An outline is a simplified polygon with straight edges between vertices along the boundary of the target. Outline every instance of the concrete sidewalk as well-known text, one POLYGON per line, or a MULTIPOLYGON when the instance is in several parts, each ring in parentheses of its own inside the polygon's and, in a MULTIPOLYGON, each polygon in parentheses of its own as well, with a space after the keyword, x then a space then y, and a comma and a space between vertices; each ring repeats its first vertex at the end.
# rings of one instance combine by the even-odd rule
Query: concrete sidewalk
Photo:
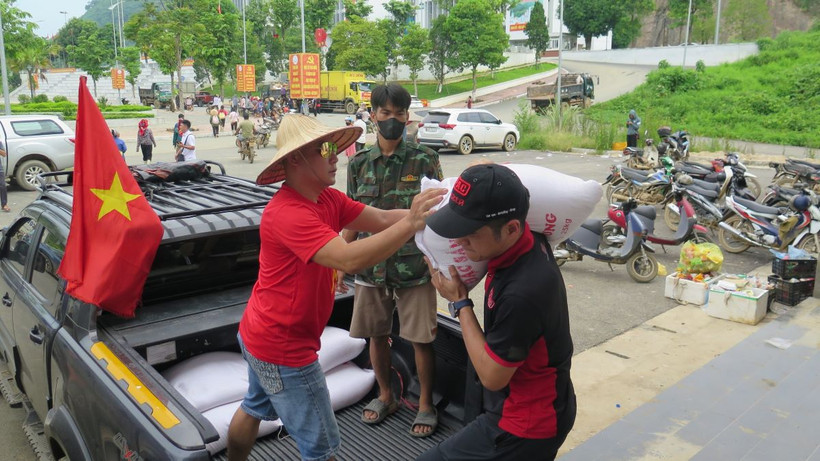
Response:
POLYGON ((576 426, 565 445, 562 460, 694 459, 699 460, 820 460, 820 439, 818 429, 820 409, 820 299, 810 298, 779 316, 770 315, 756 327, 715 319, 703 324, 706 314, 692 306, 681 306, 648 322, 644 326, 580 354, 573 361, 573 380, 584 384, 577 388, 579 413, 576 426), (650 343, 634 342, 632 350, 639 356, 631 356, 628 348, 629 338, 641 337, 641 329, 657 336, 690 336, 702 346, 663 339, 650 343), (676 368, 696 368, 678 382, 676 368), (590 386, 587 373, 595 373, 590 386), (709 327, 714 322, 726 329, 709 327), (599 365, 596 370, 586 370, 591 365, 599 365), (658 384, 657 379, 666 380, 668 384, 658 384), (769 340, 779 340, 777 348, 769 340), (720 345, 729 346, 723 352, 720 345))

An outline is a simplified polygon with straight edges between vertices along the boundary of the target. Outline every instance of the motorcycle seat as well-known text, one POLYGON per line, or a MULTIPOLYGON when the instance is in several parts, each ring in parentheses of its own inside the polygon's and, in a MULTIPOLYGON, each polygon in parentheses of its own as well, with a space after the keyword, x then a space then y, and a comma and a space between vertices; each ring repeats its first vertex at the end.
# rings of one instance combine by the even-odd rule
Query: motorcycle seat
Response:
POLYGON ((721 188, 720 183, 703 180, 695 179, 693 177, 693 184, 703 189, 710 190, 719 191, 721 188))
POLYGON ((816 169, 808 165, 800 163, 793 163, 790 158, 789 162, 782 164, 786 171, 796 175, 808 175, 816 171, 816 169))
POLYGON ((737 203, 745 207, 750 209, 755 212, 774 216, 780 215, 781 211, 779 208, 763 205, 751 200, 744 199, 737 196, 732 196, 733 200, 737 203))
POLYGON ((696 167, 680 163, 675 166, 675 171, 697 176, 705 176, 715 172, 713 170, 702 167, 696 167))
POLYGON ((637 214, 646 218, 650 221, 654 221, 656 218, 656 212, 655 207, 644 205, 636 207, 633 211, 637 214))
POLYGON ((630 173, 643 175, 644 177, 648 175, 647 174, 645 170, 636 169, 623 166, 621 169, 622 172, 630 172, 630 173))
POLYGON ((715 190, 705 189, 696 185, 692 184, 693 185, 684 185, 683 187, 686 189, 699 194, 711 200, 716 200, 719 196, 719 192, 715 190))
POLYGON ((794 164, 805 165, 812 168, 816 170, 820 170, 820 164, 814 163, 808 161, 797 159, 791 159, 791 158, 787 161, 794 164))
POLYGON ((626 169, 622 169, 621 173, 623 177, 629 180, 641 182, 646 182, 650 180, 645 171, 640 170, 626 169))
POLYGON ((712 167, 707 165, 701 164, 696 162, 682 161, 677 164, 693 168, 698 168, 702 169, 706 172, 710 172, 714 171, 712 167))
POLYGON ((583 222, 581 226, 582 227, 600 236, 603 232, 603 222, 599 219, 592 218, 583 222))

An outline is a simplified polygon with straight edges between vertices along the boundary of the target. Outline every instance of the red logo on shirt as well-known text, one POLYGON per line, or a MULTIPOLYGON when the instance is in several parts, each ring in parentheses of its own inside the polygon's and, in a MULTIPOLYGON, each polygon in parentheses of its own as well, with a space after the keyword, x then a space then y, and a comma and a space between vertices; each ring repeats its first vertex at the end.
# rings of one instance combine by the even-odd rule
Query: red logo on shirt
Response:
POLYGON ((494 288, 491 288, 491 289, 488 295, 487 302, 487 307, 490 311, 491 310, 495 307, 494 294, 494 288))

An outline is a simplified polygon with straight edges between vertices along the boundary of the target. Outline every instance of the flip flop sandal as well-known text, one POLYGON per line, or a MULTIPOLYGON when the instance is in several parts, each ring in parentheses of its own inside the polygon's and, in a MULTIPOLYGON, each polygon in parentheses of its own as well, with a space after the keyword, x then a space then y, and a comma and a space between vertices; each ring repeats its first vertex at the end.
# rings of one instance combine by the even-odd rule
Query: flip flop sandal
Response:
POLYGON ((434 434, 437 428, 438 420, 437 410, 434 407, 433 412, 419 412, 413 422, 409 432, 412 437, 421 438, 428 437, 434 434), (421 433, 414 432, 415 427, 421 425, 428 426, 432 429, 429 432, 421 433))
POLYGON ((377 398, 375 398, 364 408, 361 419, 366 424, 374 425, 380 423, 388 416, 399 410, 399 402, 395 400, 389 404, 386 404, 377 398), (369 419, 364 416, 364 410, 368 410, 377 414, 376 419, 369 419))
POLYGON ((11 210, 12 209, 8 206, 3 206, 2 209, 2 211, 6 212, 10 212, 11 210))

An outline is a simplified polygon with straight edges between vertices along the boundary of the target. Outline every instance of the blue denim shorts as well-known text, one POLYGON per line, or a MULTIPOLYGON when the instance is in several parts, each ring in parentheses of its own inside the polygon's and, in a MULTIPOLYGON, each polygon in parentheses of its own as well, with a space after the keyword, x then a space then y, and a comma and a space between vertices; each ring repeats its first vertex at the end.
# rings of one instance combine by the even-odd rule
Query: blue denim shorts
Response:
POLYGON ((243 355, 248 364, 249 388, 241 407, 247 414, 259 419, 268 420, 281 419, 290 436, 296 441, 302 459, 322 461, 337 455, 341 444, 339 431, 331 405, 325 377, 317 360, 308 366, 295 368, 274 364, 257 359, 246 350, 241 338, 237 335, 243 355))

